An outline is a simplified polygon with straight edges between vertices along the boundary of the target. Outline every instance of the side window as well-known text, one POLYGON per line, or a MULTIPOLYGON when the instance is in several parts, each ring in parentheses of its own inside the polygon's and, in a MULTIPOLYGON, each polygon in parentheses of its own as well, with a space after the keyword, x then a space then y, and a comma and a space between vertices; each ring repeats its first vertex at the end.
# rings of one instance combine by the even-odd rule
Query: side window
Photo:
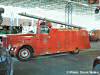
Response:
POLYGON ((49 33, 49 29, 48 26, 44 25, 45 26, 41 26, 40 33, 47 34, 49 33))
POLYGON ((44 34, 48 34, 49 32, 49 28, 47 23, 43 21, 42 23, 41 21, 40 28, 40 33, 44 34))

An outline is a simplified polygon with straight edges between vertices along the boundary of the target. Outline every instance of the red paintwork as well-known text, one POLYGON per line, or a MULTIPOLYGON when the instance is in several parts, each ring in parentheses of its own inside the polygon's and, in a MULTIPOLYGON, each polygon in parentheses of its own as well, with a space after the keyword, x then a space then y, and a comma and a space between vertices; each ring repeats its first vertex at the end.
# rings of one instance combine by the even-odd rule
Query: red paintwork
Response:
MULTIPOLYGON (((21 47, 25 45, 31 46, 34 50, 34 54, 35 56, 40 55, 51 54, 61 52, 68 52, 73 51, 78 48, 78 49, 82 50, 90 48, 90 45, 88 33, 86 30, 76 30, 60 29, 55 29, 51 28, 49 33, 47 34, 39 34, 41 33, 35 34, 23 34, 11 35, 7 35, 7 40, 8 41, 3 41, 3 46, 7 46, 7 48, 10 43, 12 46, 13 47, 16 49, 10 52, 14 55, 16 55, 21 47), (4 43, 6 42, 6 44, 4 43)), ((38 32, 40 32, 39 30, 38 32)))

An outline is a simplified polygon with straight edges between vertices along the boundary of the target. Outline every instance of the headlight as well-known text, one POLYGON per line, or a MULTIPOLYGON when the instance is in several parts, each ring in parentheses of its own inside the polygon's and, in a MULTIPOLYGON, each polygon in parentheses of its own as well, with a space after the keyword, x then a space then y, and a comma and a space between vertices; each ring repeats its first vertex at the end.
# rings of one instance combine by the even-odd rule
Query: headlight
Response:
POLYGON ((9 49, 12 51, 15 50, 15 47, 13 47, 9 49))
POLYGON ((11 51, 15 50, 16 47, 12 47, 12 45, 10 43, 8 46, 8 50, 12 50, 11 51))

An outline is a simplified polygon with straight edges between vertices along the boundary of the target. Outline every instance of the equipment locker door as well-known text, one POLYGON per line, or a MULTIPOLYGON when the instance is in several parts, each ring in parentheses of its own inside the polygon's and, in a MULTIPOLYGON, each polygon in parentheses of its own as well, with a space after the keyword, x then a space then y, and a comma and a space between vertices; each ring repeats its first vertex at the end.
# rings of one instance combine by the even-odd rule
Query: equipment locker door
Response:
POLYGON ((65 40, 66 42, 65 32, 67 31, 63 30, 59 30, 57 36, 58 34, 58 51, 61 52, 65 52, 65 45, 66 47, 65 43, 66 44, 65 40))
POLYGON ((58 38, 59 38, 57 35, 57 29, 52 29, 49 34, 49 37, 48 42, 49 40, 48 45, 48 51, 51 53, 49 54, 57 53, 58 48, 57 47, 58 38))

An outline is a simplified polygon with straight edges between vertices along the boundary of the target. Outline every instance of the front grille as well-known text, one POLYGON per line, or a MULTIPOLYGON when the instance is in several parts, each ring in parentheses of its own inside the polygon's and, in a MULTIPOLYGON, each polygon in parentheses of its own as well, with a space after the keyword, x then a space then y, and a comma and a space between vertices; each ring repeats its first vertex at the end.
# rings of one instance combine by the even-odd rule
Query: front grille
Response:
POLYGON ((5 48, 7 48, 7 37, 2 37, 2 46, 5 48))

